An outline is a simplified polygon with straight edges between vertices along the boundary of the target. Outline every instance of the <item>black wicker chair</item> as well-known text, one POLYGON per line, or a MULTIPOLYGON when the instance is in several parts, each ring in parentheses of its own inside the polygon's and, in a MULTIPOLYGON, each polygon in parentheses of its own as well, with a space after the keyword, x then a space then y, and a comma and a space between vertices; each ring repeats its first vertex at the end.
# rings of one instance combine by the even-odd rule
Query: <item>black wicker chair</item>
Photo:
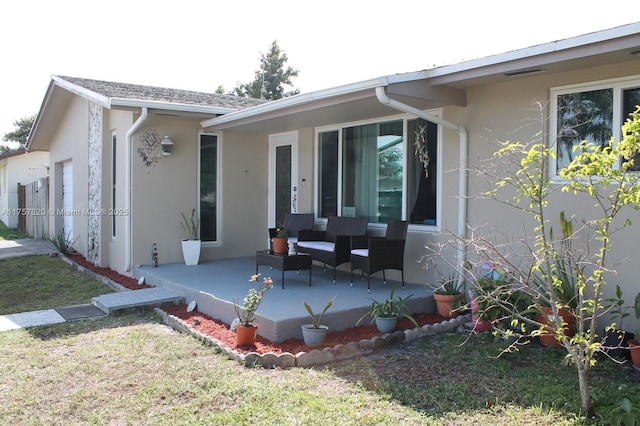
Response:
POLYGON ((313 260, 321 262, 325 265, 329 265, 333 267, 333 279, 334 285, 336 280, 336 267, 351 260, 351 242, 350 238, 353 236, 364 236, 366 232, 368 223, 368 218, 341 217, 333 216, 328 218, 327 226, 325 231, 313 230, 301 230, 298 234, 298 252, 305 253, 311 255, 313 260))
POLYGON ((386 283, 385 269, 389 269, 401 271, 402 286, 405 287, 403 265, 404 267, 404 250, 408 226, 408 221, 389 220, 387 227, 385 237, 374 237, 368 238, 352 237, 351 246, 351 286, 353 286, 353 271, 358 269, 362 271, 363 280, 365 272, 368 276, 368 293, 370 290, 371 274, 382 270, 384 283, 386 283))

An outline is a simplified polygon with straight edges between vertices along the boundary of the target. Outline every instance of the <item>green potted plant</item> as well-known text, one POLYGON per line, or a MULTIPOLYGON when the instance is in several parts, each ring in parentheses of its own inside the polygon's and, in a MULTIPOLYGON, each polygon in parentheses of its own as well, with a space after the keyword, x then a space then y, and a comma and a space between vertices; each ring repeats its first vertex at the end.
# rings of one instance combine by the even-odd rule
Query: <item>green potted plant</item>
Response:
POLYGON ((463 282, 456 270, 447 277, 441 274, 440 285, 434 289, 433 297, 436 303, 438 314, 446 318, 450 318, 457 317, 460 313, 460 309, 463 303, 463 295, 462 290, 464 286, 463 282))
POLYGON ((289 251, 288 244, 288 227, 280 223, 275 230, 275 237, 272 238, 272 242, 273 250, 274 254, 285 254, 289 251))
MULTIPOLYGON (((264 285, 261 289, 251 288, 245 297, 241 307, 234 299, 234 306, 238 320, 236 327, 236 345, 241 346, 254 345, 257 332, 257 326, 254 322, 257 310, 262 302, 267 291, 273 288, 273 281, 269 276, 262 279, 264 285)), ((250 282, 256 282, 261 274, 255 274, 251 276, 250 282)))
POLYGON ((303 304, 308 313, 311 318, 311 323, 302 325, 303 340, 307 346, 312 347, 321 345, 324 341, 329 328, 325 325, 321 324, 322 319, 329 308, 333 305, 336 295, 326 303, 326 304, 321 313, 316 315, 308 302, 304 301, 303 304))
POLYGON ((417 328, 419 326, 413 317, 407 312, 406 302, 414 295, 409 295, 404 298, 394 295, 395 287, 391 291, 389 298, 379 301, 370 298, 372 302, 370 309, 358 320, 357 325, 361 322, 364 317, 369 316, 372 318, 371 323, 375 322, 379 332, 384 333, 389 333, 395 330, 399 318, 402 317, 409 319, 417 328))
POLYGON ((197 265, 199 262, 201 247, 201 242, 198 236, 200 222, 196 215, 196 209, 194 208, 189 216, 188 216, 181 212, 182 222, 181 220, 181 225, 185 233, 186 238, 182 240, 182 247, 183 257, 186 265, 197 265))

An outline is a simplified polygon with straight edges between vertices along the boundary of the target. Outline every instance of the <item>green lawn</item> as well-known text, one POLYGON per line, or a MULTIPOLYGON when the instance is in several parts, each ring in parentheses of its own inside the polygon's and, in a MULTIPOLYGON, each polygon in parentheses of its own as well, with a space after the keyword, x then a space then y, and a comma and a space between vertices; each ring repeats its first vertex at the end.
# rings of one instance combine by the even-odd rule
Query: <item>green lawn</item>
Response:
POLYGON ((30 256, 0 260, 0 315, 46 309, 77 304, 90 303, 92 297, 113 292, 111 288, 79 272, 60 259, 47 256, 30 256))
POLYGON ((4 240, 8 240, 22 238, 29 238, 29 237, 19 232, 18 230, 14 229, 7 228, 7 226, 2 222, 0 222, 0 241, 4 240))
MULTIPOLYGON (((245 368, 189 335, 180 334, 160 323, 153 313, 135 313, 26 329, 0 332, 0 424, 43 424, 238 425, 284 425, 297 424, 350 425, 563 425, 604 424, 603 418, 586 419, 581 415, 576 369, 563 363, 563 351, 533 345, 517 353, 496 357, 503 345, 487 333, 467 339, 462 333, 431 336, 367 356, 312 369, 269 370, 245 368)), ((83 289, 92 285, 97 295, 109 290, 106 286, 81 276, 59 259, 44 256, 0 261, 0 302, 4 303, 7 294, 6 277, 11 275, 23 290, 22 296, 11 296, 19 310, 25 310, 35 300, 44 308, 89 301, 91 292, 83 289), (48 288, 54 282, 61 286, 54 290, 48 288), (67 300, 61 294, 73 294, 67 300)), ((603 415, 611 405, 626 397, 640 404, 640 381, 629 366, 602 359, 593 370, 591 386, 597 414, 603 415)))

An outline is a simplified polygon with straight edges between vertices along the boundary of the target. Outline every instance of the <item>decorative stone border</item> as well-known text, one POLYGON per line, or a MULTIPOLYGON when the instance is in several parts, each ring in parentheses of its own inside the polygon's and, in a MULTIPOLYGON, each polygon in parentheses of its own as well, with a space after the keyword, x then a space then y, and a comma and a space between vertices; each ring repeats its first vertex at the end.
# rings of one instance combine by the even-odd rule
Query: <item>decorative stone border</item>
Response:
POLYGON ((334 347, 328 347, 321 349, 315 349, 308 352, 300 352, 295 355, 287 352, 280 354, 271 353, 261 354, 254 352, 243 354, 226 346, 222 342, 195 329, 184 321, 173 315, 168 314, 160 308, 156 308, 155 312, 160 315, 164 323, 177 331, 189 334, 202 341, 218 348, 230 358, 247 367, 282 368, 301 367, 305 368, 360 356, 394 345, 407 341, 411 341, 425 336, 454 331, 472 318, 470 314, 460 316, 434 324, 426 325, 421 327, 403 331, 396 331, 392 333, 346 344, 339 344, 334 347))

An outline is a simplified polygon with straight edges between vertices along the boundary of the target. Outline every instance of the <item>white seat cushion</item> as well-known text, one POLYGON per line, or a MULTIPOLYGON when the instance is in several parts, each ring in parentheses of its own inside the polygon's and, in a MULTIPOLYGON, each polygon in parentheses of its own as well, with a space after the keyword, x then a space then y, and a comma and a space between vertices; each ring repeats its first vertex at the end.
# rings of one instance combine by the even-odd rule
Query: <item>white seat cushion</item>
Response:
POLYGON ((325 251, 330 252, 335 252, 335 243, 331 242, 321 241, 299 241, 296 245, 300 248, 305 248, 325 251))
POLYGON ((298 238, 296 237, 288 237, 288 242, 291 243, 296 244, 298 242, 298 238))
POLYGON ((351 254, 354 255, 364 257, 368 257, 368 249, 353 249, 352 251, 351 249, 351 254))

